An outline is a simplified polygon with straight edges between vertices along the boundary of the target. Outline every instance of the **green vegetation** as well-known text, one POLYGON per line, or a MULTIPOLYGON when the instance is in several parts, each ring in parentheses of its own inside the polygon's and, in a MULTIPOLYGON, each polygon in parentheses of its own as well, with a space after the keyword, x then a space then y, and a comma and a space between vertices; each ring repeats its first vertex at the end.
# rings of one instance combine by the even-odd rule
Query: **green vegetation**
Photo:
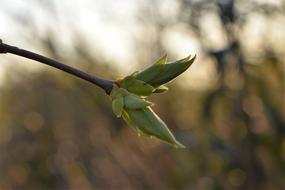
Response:
POLYGON ((115 84, 111 92, 113 113, 114 112, 117 117, 123 116, 123 119, 140 134, 157 137, 159 139, 169 143, 178 148, 184 148, 185 146, 178 142, 163 121, 155 113, 150 107, 150 106, 154 105, 150 102, 143 99, 153 93, 161 93, 168 90, 164 85, 188 69, 194 61, 196 57, 191 58, 190 56, 184 59, 171 63, 166 64, 167 60, 167 55, 165 55, 154 64, 143 71, 133 73, 133 74, 117 81, 118 86, 115 84))

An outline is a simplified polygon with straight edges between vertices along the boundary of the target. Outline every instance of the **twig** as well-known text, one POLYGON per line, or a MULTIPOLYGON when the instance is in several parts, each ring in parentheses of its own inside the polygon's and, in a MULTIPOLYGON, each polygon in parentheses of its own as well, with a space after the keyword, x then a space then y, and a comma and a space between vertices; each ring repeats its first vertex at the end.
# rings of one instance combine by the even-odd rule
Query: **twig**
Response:
POLYGON ((2 41, 0 38, 0 53, 9 53, 13 54, 33 60, 37 61, 50 66, 66 72, 82 79, 90 82, 96 85, 104 90, 109 95, 111 91, 114 83, 114 81, 102 79, 98 77, 94 76, 72 67, 59 62, 41 55, 13 46, 7 45, 9 44, 2 43, 2 41))

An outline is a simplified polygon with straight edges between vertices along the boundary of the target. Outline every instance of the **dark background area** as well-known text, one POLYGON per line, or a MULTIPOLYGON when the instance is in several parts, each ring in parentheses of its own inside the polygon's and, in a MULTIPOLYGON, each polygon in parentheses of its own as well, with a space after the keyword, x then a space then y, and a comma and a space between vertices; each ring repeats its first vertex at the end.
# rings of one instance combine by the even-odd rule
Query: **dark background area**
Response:
MULTIPOLYGON (((112 112, 110 98, 100 89, 91 84, 45 66, 30 70, 29 65, 37 65, 31 61, 18 58, 11 59, 12 55, 0 55, 0 63, 7 62, 0 90, 0 189, 201 189, 254 189, 269 190, 285 188, 285 151, 284 68, 284 43, 275 39, 284 39, 284 35, 279 38, 274 38, 273 31, 284 29, 284 2, 280 1, 277 5, 260 1, 235 1, 231 0, 201 1, 176 1, 178 11, 174 15, 162 14, 163 7, 172 10, 166 2, 162 8, 161 1, 137 1, 138 8, 134 18, 146 32, 151 26, 151 32, 132 36, 132 41, 135 45, 135 62, 126 63, 120 67, 115 58, 110 61, 99 50, 90 48, 90 44, 97 44, 82 34, 78 28, 69 28, 74 46, 66 46, 59 41, 65 34, 58 31, 60 20, 55 18, 60 15, 52 1, 37 1, 37 6, 41 7, 50 18, 48 27, 43 34, 36 25, 32 13, 1 10, 15 25, 22 29, 21 36, 27 35, 20 44, 29 44, 32 50, 104 78, 115 79, 127 73, 124 67, 139 69, 152 63, 164 53, 168 53, 172 60, 178 56, 167 44, 165 37, 167 31, 181 32, 194 38, 198 48, 196 52, 199 58, 187 72, 169 85, 170 90, 166 93, 149 98, 156 104, 155 109, 167 124, 179 141, 186 145, 188 149, 175 149, 155 139, 140 137, 121 120, 116 118, 112 112), (247 27, 256 21, 269 23, 278 20, 283 23, 280 28, 268 28, 261 34, 258 27, 247 27), (199 82, 201 67, 211 74, 199 82), (259 42, 254 41, 251 36, 258 36, 259 42), (215 24, 204 25, 215 20, 215 24), (199 76, 196 80, 191 75, 199 76)), ((6 39, 16 45, 18 40, 6 39)), ((189 42, 181 40, 181 47, 189 42)), ((121 27, 124 28, 124 22, 120 22, 121 27)), ((9 28, 8 24, 0 27, 9 28)), ((112 58, 112 51, 107 55, 112 58)))

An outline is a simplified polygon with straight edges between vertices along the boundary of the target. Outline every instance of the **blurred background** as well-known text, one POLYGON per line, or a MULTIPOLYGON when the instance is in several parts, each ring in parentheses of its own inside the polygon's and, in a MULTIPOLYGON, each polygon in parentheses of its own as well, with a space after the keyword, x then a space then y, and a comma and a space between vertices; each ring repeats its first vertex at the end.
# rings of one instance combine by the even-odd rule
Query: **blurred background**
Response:
POLYGON ((223 189, 270 190, 285 189, 285 152, 284 55, 284 11, 285 3, 281 0, 217 0, 213 1, 197 0, 126 0, 122 1, 108 0, 83 0, 79 1, 49 0, 1 0, 0 13, 0 36, 5 43, 37 52, 92 74, 109 79, 119 78, 150 65, 166 52, 171 60, 179 59, 191 54, 197 54, 198 58, 187 72, 168 85, 171 89, 166 93, 149 97, 155 104, 155 109, 173 132, 179 141, 186 145, 188 149, 176 149, 155 139, 140 137, 121 120, 116 118, 112 112, 109 99, 101 89, 84 81, 44 65, 8 54, 0 56, 0 189, 183 189, 214 190, 223 189))

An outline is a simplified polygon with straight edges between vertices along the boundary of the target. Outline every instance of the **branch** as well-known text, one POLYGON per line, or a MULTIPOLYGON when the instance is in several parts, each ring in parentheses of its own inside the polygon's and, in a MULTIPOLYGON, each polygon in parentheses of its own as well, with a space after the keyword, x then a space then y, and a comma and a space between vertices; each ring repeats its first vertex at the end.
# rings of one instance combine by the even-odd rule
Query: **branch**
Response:
POLYGON ((114 83, 114 81, 102 79, 98 77, 89 74, 77 69, 59 62, 41 55, 13 46, 7 45, 9 44, 2 43, 2 41, 0 38, 0 53, 9 53, 13 54, 33 60, 37 61, 50 66, 58 69, 78 77, 82 79, 90 82, 96 85, 101 88, 109 95, 111 91, 114 83))

